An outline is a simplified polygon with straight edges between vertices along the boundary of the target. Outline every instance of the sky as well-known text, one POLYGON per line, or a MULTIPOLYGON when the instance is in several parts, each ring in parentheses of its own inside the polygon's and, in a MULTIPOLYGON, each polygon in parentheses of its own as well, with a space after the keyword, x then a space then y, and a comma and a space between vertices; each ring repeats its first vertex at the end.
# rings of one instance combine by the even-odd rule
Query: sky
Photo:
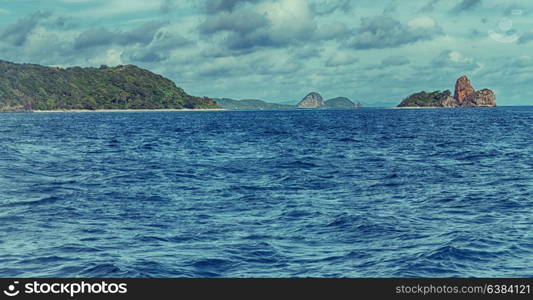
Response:
POLYGON ((0 60, 63 67, 133 64, 170 78, 191 95, 240 99, 261 99, 278 103, 296 102, 312 91, 320 92, 326 99, 341 96, 366 103, 381 102, 398 103, 414 92, 453 89, 456 78, 468 75, 476 89, 489 88, 496 92, 498 105, 533 105, 533 2, 529 0, 500 1, 494 0, 215 0, 0 0, 0 60))

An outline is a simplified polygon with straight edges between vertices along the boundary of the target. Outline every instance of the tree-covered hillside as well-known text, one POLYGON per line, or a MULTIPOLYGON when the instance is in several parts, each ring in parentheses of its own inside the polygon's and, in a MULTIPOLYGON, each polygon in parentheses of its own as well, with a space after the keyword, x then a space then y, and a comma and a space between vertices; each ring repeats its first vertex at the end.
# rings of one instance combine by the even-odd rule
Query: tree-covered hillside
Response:
POLYGON ((338 98, 333 98, 325 101, 324 104, 324 108, 335 109, 346 109, 359 108, 363 106, 359 103, 355 103, 351 100, 345 97, 336 97, 338 98))
POLYGON ((424 91, 414 94, 410 96, 406 99, 402 101, 402 103, 397 107, 441 107, 443 101, 451 96, 451 92, 448 90, 444 91, 436 91, 428 93, 424 91))
POLYGON ((66 68, 47 67, 33 64, 18 64, 0 61, 0 110, 36 110, 75 109, 151 109, 174 108, 216 108, 217 104, 213 99, 196 97, 189 95, 170 80, 147 70, 131 65, 113 67, 87 68, 76 67, 66 68))

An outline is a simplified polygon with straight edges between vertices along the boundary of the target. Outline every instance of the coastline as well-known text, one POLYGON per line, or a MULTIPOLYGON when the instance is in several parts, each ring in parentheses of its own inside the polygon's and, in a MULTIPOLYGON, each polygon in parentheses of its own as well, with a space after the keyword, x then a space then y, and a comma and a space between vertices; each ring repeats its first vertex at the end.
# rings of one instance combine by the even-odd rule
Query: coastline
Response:
POLYGON ((387 109, 436 109, 447 108, 445 107, 429 106, 425 107, 421 106, 418 107, 414 106, 411 106, 407 107, 391 107, 387 109))
POLYGON ((33 110, 27 112, 36 113, 80 113, 101 112, 163 112, 161 111, 167 112, 174 111, 178 112, 193 111, 224 111, 227 109, 219 108, 210 108, 208 109, 99 109, 93 110, 83 109, 61 110, 33 110))
POLYGON ((392 107, 387 109, 444 109, 467 108, 494 108, 499 106, 489 106, 483 105, 485 106, 467 107, 445 107, 431 106, 423 107, 425 106, 415 107, 411 106, 407 107, 392 107))

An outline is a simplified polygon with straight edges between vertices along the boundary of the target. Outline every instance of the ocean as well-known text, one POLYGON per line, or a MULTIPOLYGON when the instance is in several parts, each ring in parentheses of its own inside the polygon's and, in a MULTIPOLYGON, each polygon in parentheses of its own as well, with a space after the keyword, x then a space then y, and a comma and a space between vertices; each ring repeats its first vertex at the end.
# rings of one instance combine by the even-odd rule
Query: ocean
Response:
POLYGON ((62 113, 0 113, 0 277, 533 277, 533 107, 499 107, 488 109, 394 109, 162 112, 62 113))

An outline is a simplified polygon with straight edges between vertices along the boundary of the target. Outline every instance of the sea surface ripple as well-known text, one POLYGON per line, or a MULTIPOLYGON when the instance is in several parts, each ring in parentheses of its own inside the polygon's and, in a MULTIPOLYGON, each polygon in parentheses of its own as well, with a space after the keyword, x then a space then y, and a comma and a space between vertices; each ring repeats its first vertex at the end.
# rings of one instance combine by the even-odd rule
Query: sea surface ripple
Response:
POLYGON ((365 109, 341 111, 329 110, 255 111, 0 114, 0 277, 533 277, 533 107, 501 107, 493 109, 431 109, 409 110, 365 109))

